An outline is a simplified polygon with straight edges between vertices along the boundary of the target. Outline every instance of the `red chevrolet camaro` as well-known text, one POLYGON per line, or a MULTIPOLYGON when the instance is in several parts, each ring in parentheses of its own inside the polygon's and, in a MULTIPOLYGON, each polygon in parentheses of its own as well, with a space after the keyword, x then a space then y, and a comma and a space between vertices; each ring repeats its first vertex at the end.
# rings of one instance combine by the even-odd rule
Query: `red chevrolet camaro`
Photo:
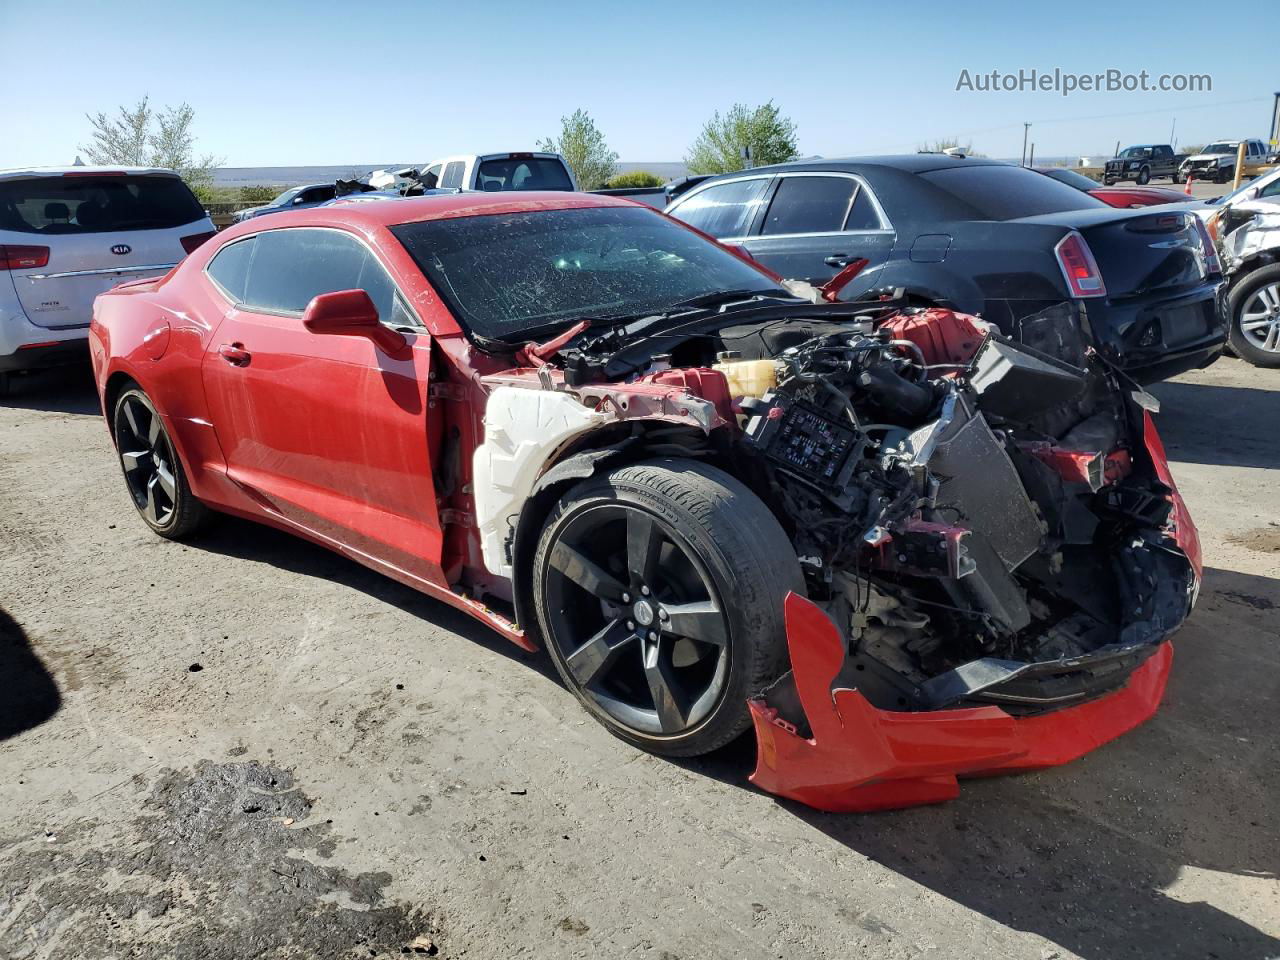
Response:
POLYGON ((529 651, 545 646, 567 686, 593 716, 626 741, 667 756, 703 754, 756 727, 759 786, 827 810, 864 810, 943 800, 956 793, 957 776, 1060 764, 1137 725, 1157 708, 1171 661, 1170 636, 1188 614, 1198 585, 1199 548, 1147 412, 1094 354, 1066 309, 1024 317, 1020 343, 1002 337, 977 318, 893 301, 838 302, 837 291, 779 279, 742 255, 647 207, 599 195, 461 195, 337 205, 244 222, 205 244, 162 278, 123 284, 97 299, 90 338, 98 390, 129 493, 142 519, 163 538, 192 537, 213 511, 254 519, 318 542, 473 615, 529 651))

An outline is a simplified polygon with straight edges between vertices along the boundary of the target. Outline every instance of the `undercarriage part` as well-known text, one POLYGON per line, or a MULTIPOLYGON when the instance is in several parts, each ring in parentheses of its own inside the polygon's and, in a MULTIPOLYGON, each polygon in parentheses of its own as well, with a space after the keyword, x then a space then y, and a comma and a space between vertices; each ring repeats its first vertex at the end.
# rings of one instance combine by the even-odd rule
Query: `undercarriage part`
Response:
POLYGON ((970 412, 966 402, 957 403, 956 414, 928 462, 929 469, 942 479, 935 503, 936 511, 953 522, 979 529, 1008 569, 1012 570, 1038 549, 1043 535, 1042 522, 1026 493, 1008 453, 981 414, 970 412))
POLYGON ((983 410, 1010 420, 1025 422, 1079 394, 1085 388, 1085 371, 1055 360, 1048 356, 1038 356, 1026 348, 992 336, 983 344, 974 358, 968 380, 983 410))

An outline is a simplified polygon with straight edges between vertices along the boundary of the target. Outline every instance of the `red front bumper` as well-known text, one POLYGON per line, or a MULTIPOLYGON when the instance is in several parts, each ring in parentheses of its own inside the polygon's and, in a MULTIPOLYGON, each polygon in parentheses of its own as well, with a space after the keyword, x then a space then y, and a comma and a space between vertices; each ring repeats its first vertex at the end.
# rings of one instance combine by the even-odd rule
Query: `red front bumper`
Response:
MULTIPOLYGON (((1029 770, 1065 764, 1132 729, 1155 713, 1161 700, 1172 661, 1172 645, 1166 641, 1130 677, 1123 688, 1105 697, 1043 715, 1016 718, 995 706, 918 712, 880 711, 855 690, 831 688, 846 656, 844 639, 836 625, 812 602, 791 592, 784 603, 793 680, 813 737, 804 738, 761 699, 749 701, 757 739, 759 762, 750 780, 765 790, 829 812, 865 812, 947 801, 958 795, 958 777, 1029 770)), ((1186 555, 1199 582, 1201 563, 1198 535, 1175 488, 1168 533, 1186 555)), ((1145 443, 1160 481, 1174 488, 1162 445, 1149 415, 1145 417, 1145 443)))
POLYGON ((786 599, 786 623, 795 682, 813 737, 804 739, 761 700, 749 701, 758 743, 758 763, 751 782, 770 792, 829 812, 864 812, 946 801, 959 794, 957 777, 1029 770, 1067 763, 1135 727, 1157 711, 1172 661, 1172 645, 1165 643, 1135 671, 1124 688, 1106 697, 1038 717, 1013 717, 996 706, 920 712, 899 712, 876 709, 858 691, 830 687, 845 658, 844 641, 834 623, 814 603, 793 593, 786 599))

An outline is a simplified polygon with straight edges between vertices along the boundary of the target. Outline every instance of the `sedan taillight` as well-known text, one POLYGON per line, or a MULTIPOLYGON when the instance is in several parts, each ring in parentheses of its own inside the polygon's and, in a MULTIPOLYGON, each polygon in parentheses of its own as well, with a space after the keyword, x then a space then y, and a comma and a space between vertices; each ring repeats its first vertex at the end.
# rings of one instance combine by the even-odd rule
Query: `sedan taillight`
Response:
POLYGON ((1071 295, 1077 298, 1106 297, 1106 288, 1097 265, 1087 244, 1081 235, 1073 231, 1061 240, 1055 247, 1055 252, 1071 295))
POLYGON ((42 246, 24 245, 0 245, 0 270, 22 270, 43 267, 49 263, 50 248, 42 246))
POLYGON ((190 254, 206 241, 217 234, 214 232, 205 232, 182 237, 180 241, 186 253, 190 254))

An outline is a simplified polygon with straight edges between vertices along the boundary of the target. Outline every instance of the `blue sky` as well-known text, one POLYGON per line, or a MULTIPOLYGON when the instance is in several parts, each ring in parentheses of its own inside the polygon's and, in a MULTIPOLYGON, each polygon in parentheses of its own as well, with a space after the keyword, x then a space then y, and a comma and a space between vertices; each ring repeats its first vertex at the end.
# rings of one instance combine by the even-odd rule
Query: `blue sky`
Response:
POLYGON ((1178 140, 1190 144, 1227 136, 1267 136, 1272 91, 1280 88, 1274 57, 1276 17, 1245 7, 1258 29, 1239 29, 1201 4, 1162 2, 1138 18, 1096 15, 1088 4, 883 2, 697 3, 650 0, 613 7, 604 2, 362 3, 311 2, 129 3, 0 0, 0 40, 8 95, 0 99, 0 166, 69 163, 90 132, 83 115, 150 95, 156 104, 187 102, 195 109, 198 149, 221 156, 229 166, 420 162, 444 153, 529 148, 578 106, 587 109, 623 161, 678 161, 712 110, 773 100, 796 122, 803 155, 911 151, 924 141, 957 134, 991 156, 1019 156, 1025 120, 1039 156, 1108 153, 1116 142, 1165 141, 1176 117, 1178 140), (1116 70, 1212 74, 1212 92, 1154 93, 956 92, 959 73, 1055 69, 1082 73, 1116 70))

